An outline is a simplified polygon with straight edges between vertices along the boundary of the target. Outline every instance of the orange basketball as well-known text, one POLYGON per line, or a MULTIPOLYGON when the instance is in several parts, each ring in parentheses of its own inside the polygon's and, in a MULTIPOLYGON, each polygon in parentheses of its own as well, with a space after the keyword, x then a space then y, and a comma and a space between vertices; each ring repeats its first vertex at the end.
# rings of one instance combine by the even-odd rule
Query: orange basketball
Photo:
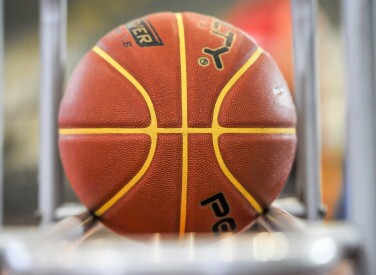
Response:
POLYGON ((237 232, 247 228, 256 217, 265 210, 280 193, 287 177, 294 157, 296 142, 295 130, 296 116, 294 105, 283 77, 272 59, 245 33, 218 19, 194 13, 159 13, 149 15, 120 26, 103 37, 92 50, 85 55, 76 68, 68 84, 59 112, 59 143, 61 155, 67 176, 80 200, 91 211, 109 228, 120 234, 158 232, 162 233, 209 232, 216 234, 229 231, 237 232))

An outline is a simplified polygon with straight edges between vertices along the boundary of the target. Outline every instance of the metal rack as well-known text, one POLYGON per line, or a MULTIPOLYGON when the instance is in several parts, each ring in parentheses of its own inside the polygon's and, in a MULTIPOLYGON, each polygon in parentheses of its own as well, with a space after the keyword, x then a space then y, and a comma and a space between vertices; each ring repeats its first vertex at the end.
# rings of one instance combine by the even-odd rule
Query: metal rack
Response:
POLYGON ((376 191, 376 97, 376 55, 376 2, 371 0, 364 0, 354 1, 348 0, 343 2, 344 27, 346 43, 347 103, 346 159, 345 168, 345 176, 348 202, 347 209, 348 220, 358 226, 364 236, 366 252, 365 256, 368 260, 370 273, 376 274, 376 221, 375 217, 376 209, 376 202, 374 198, 376 191))
POLYGON ((58 132, 57 117, 59 105, 63 92, 63 88, 65 75, 66 55, 66 30, 67 4, 66 0, 40 0, 40 31, 41 35, 40 39, 41 47, 40 46, 42 68, 41 75, 40 102, 40 149, 39 172, 39 211, 42 225, 48 225, 55 221, 55 215, 56 209, 62 204, 63 178, 63 171, 59 156, 57 143, 58 139, 58 132))
POLYGON ((317 56, 316 21, 317 13, 317 1, 309 0, 292 0, 291 3, 293 18, 294 48, 295 67, 294 65, 295 78, 296 104, 298 117, 297 134, 298 139, 297 156, 297 176, 296 180, 297 194, 298 198, 302 201, 305 207, 305 217, 309 220, 318 220, 322 218, 321 182, 321 171, 320 167, 321 155, 320 137, 319 116, 319 93, 318 89, 317 56))
MULTIPOLYGON (((152 248, 106 234, 88 237, 99 227, 89 216, 77 216, 66 219, 46 235, 38 233, 38 238, 28 236, 25 232, 19 234, 5 231, 0 240, 1 269, 24 274, 29 271, 40 274, 52 273, 63 274, 68 270, 81 274, 87 273, 100 274, 109 270, 92 264, 98 255, 93 255, 92 249, 108 260, 106 267, 112 268, 113 274, 133 271, 137 272, 174 273, 180 272, 191 273, 204 272, 208 273, 249 272, 253 274, 290 274, 296 272, 322 274, 343 260, 350 260, 358 274, 376 274, 376 262, 371 260, 376 258, 376 221, 373 217, 376 212, 376 203, 372 197, 376 192, 376 110, 375 64, 376 56, 376 3, 371 0, 343 0, 344 31, 346 35, 347 85, 347 116, 346 172, 349 206, 349 220, 358 226, 366 242, 364 251, 359 231, 348 225, 341 225, 330 227, 306 223, 320 220, 323 214, 320 187, 320 155, 319 98, 317 72, 317 53, 316 24, 317 0, 291 0, 294 30, 295 76, 296 98, 298 117, 298 138, 297 169, 295 209, 303 205, 302 211, 306 222, 299 221, 277 208, 272 208, 269 213, 259 218, 257 223, 261 231, 237 236, 208 246, 204 238, 187 236, 188 241, 181 246, 174 242, 162 241, 155 234, 152 248), (320 255, 320 245, 333 252, 325 260, 315 259, 301 251, 316 251, 320 255), (24 269, 20 270, 12 257, 16 252, 25 257, 24 269), (260 252, 262 247, 275 251, 289 248, 278 259, 266 252, 260 252), (75 260, 62 261, 72 250, 75 246, 75 260), (221 254, 218 258, 204 258, 211 253, 221 254), (89 237, 89 238, 76 248, 76 242, 89 237), (42 256, 49 257, 50 263, 40 260, 42 256), (125 255, 119 260, 115 254, 125 255), (365 263, 362 255, 367 255, 365 263), (53 250, 56 256, 50 257, 53 250), (258 243, 259 238, 265 242, 258 243)), ((66 22, 67 0, 40 0, 42 72, 41 91, 41 131, 39 175, 39 209, 42 225, 47 226, 56 220, 56 213, 62 202, 62 172, 57 149, 57 109, 62 93, 66 56, 66 22)))
POLYGON ((4 199, 3 201, 4 196, 3 191, 4 193, 3 170, 3 156, 4 134, 4 109, 3 111, 4 106, 3 101, 4 103, 4 66, 4 27, 4 13, 3 8, 4 4, 3 0, 0 0, 0 226, 4 225, 3 224, 3 209, 4 199))
MULTIPOLYGON (((66 234, 56 231, 52 234, 37 237, 31 232, 20 234, 12 232, 4 232, 0 237, 0 247, 5 247, 0 265, 2 269, 12 274, 174 274, 303 274, 327 274, 332 271, 343 261, 350 261, 355 274, 366 274, 363 267, 359 232, 350 226, 340 225, 325 226, 321 225, 312 225, 308 227, 280 209, 272 208, 267 215, 259 217, 257 223, 260 228, 258 232, 246 234, 230 235, 216 241, 202 235, 188 234, 184 240, 177 241, 157 234, 145 236, 134 236, 137 240, 144 239, 144 243, 115 236, 102 231, 90 235, 68 230, 66 234)), ((64 229, 73 228, 71 223, 66 225, 64 229)))

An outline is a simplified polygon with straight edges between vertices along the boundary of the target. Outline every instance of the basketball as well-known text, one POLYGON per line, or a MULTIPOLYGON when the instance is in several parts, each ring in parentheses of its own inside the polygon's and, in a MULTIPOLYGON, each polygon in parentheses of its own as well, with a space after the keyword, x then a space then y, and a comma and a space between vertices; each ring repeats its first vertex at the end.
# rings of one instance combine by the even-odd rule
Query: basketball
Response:
POLYGON ((212 232, 215 236, 225 232, 239 232, 248 228, 257 217, 267 209, 280 193, 288 176, 294 158, 296 142, 296 112, 287 84, 272 58, 256 44, 252 38, 240 30, 216 18, 194 13, 169 13, 165 12, 148 15, 118 27, 103 37, 80 61, 69 80, 59 111, 59 149, 66 175, 79 199, 103 224, 113 231, 123 235, 135 233, 161 233, 212 232))

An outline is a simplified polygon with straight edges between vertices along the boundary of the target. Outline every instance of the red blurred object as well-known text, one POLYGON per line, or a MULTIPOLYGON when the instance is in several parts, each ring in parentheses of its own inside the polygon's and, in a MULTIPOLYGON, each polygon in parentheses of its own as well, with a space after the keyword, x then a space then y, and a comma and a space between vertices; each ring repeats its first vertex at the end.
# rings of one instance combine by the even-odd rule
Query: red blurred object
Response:
POLYGON ((259 0, 244 2, 238 5, 228 14, 227 19, 228 22, 240 28, 255 38, 258 44, 270 53, 279 66, 290 88, 293 90, 293 60, 292 27, 290 1, 288 0, 259 0))

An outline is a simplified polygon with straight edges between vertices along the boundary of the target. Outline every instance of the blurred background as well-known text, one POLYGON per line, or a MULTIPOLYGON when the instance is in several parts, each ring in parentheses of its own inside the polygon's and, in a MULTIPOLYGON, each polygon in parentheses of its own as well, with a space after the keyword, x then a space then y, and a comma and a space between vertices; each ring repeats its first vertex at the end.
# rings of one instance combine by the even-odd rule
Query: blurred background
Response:
MULTIPOLYGON (((28 225, 38 223, 36 212, 38 191, 37 183, 38 179, 39 91, 40 76, 39 35, 39 0, 4 0, 5 8, 5 152, 4 158, 5 206, 5 225, 28 225)), ((253 36, 263 48, 270 52, 280 67, 294 95, 291 14, 288 0, 211 0, 201 1, 197 0, 185 1, 157 0, 75 0, 68 2, 68 30, 67 34, 68 54, 66 73, 68 77, 79 60, 104 34, 121 24, 149 13, 161 11, 193 11, 210 15, 226 20, 241 28, 253 36)), ((340 9, 338 0, 324 1, 320 2, 318 34, 319 38, 319 71, 321 100, 322 176, 322 191, 324 204, 328 207, 327 219, 335 219, 342 190, 342 162, 344 142, 344 105, 342 40, 340 25, 340 9)), ((65 201, 77 201, 67 182, 64 191, 65 201)), ((292 188, 286 188, 284 195, 288 195, 292 188)))

